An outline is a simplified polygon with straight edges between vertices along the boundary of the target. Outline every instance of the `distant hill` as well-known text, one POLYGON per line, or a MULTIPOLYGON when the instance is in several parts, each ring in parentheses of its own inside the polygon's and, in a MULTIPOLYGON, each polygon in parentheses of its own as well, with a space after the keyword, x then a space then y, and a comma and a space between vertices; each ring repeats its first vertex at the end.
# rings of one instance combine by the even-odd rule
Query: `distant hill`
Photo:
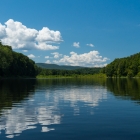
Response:
POLYGON ((36 63, 37 66, 42 68, 49 69, 54 69, 67 70, 73 70, 85 68, 87 67, 74 66, 60 65, 54 64, 40 63, 36 63))
POLYGON ((38 67, 38 75, 53 75, 68 76, 79 75, 83 75, 96 74, 101 72, 99 71, 103 68, 98 67, 94 67, 92 68, 88 67, 72 66, 62 65, 62 66, 55 64, 38 63, 37 63, 36 64, 38 67))

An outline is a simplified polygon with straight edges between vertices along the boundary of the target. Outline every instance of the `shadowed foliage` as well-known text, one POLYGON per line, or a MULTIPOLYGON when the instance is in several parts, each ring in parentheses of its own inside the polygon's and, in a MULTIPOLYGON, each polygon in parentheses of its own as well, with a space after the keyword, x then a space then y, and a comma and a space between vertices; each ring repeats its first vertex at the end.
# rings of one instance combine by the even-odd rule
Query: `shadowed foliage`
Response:
POLYGON ((30 59, 26 56, 20 53, 14 52, 11 47, 11 46, 6 45, 2 45, 1 41, 0 44, 0 77, 19 76, 31 77, 35 77, 36 75, 36 66, 34 61, 30 59))
POLYGON ((134 76, 140 77, 140 53, 139 53, 132 55, 128 57, 115 59, 115 60, 102 69, 102 71, 104 74, 105 72, 107 76, 110 77, 123 77, 121 76, 128 77, 136 77, 134 76))

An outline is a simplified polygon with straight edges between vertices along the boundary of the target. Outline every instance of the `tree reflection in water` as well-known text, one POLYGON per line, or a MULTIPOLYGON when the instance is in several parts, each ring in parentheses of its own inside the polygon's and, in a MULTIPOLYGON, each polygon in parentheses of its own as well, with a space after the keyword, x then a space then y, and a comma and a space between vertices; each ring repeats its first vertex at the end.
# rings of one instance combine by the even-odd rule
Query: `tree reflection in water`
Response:
POLYGON ((116 97, 124 99, 130 99, 135 101, 139 103, 140 103, 140 79, 132 78, 108 78, 106 82, 107 89, 113 93, 116 97))

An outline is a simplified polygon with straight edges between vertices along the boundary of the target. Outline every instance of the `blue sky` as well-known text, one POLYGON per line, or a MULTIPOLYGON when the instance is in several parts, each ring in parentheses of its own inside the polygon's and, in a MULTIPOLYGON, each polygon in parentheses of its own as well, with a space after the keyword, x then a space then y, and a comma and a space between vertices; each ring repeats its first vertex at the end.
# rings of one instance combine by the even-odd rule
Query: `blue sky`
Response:
POLYGON ((14 51, 20 52, 26 55, 32 59, 36 62, 49 63, 55 63, 61 65, 76 65, 93 67, 98 66, 103 66, 111 62, 116 58, 124 57, 140 52, 140 1, 138 0, 25 0, 21 1, 17 0, 0 0, 0 39, 3 44, 11 45, 14 51))

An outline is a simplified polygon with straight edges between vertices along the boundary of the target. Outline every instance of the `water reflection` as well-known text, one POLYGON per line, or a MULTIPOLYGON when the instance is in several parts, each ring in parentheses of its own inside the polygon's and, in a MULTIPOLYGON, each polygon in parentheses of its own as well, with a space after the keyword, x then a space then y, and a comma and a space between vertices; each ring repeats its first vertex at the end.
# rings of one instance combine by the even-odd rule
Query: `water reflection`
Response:
POLYGON ((0 80, 0 110, 4 107, 12 107, 14 101, 15 102, 17 103, 25 99, 26 97, 31 96, 34 91, 34 87, 36 80, 32 79, 28 80, 23 79, 17 80, 19 79, 12 80, 14 79, 9 79, 5 80, 0 80))
POLYGON ((108 90, 112 92, 112 95, 113 93, 116 97, 124 99, 130 99, 138 102, 139 104, 140 102, 140 79, 135 79, 133 78, 129 79, 125 78, 121 79, 117 78, 119 79, 113 79, 109 78, 111 79, 107 79, 106 83, 107 87, 108 90))
POLYGON ((74 113, 75 115, 79 115, 80 111, 79 103, 83 103, 83 106, 88 106, 93 107, 98 106, 99 102, 105 99, 107 99, 107 90, 105 87, 105 79, 60 79, 49 80, 43 79, 45 80, 38 80, 37 82, 37 86, 42 88, 42 89, 46 90, 46 99, 51 99, 58 107, 58 104, 62 101, 64 101, 64 103, 70 103, 70 106, 74 109, 74 113), (52 87, 53 85, 53 89, 52 87))
POLYGON ((20 136, 21 133, 26 130, 36 129, 41 132, 47 132, 55 129, 52 124, 61 124, 61 119, 65 115, 61 113, 61 106, 65 107, 65 104, 69 104, 70 107, 74 109, 74 114, 80 114, 80 107, 79 103, 83 103, 84 106, 89 106, 93 108, 99 105, 99 102, 103 100, 103 99, 107 99, 107 92, 105 87, 99 85, 99 83, 104 85, 104 82, 100 82, 93 80, 67 80, 61 79, 63 80, 37 80, 9 81, 1 81, 0 94, 1 103, 0 108, 1 106, 0 119, 0 131, 1 135, 5 135, 8 138, 13 138, 16 136, 20 136), (14 83, 18 83, 18 85, 14 83))
POLYGON ((99 106, 101 102, 108 99, 108 94, 109 96, 108 90, 113 95, 118 98, 125 99, 130 99, 139 102, 140 100, 140 79, 106 79, 108 80, 102 79, 55 79, 51 80, 47 79, 37 80, 33 79, 27 80, 6 80, 0 81, 0 135, 3 135, 8 138, 13 138, 17 136, 20 136, 23 131, 35 130, 39 132, 47 132, 55 130, 55 124, 61 124, 67 110, 65 109, 72 109, 71 115, 84 115, 80 112, 82 112, 84 108, 90 108, 87 113, 94 114, 95 107, 99 106))
MULTIPOLYGON (((50 108, 47 106, 35 106, 30 107, 30 102, 25 102, 27 103, 22 103, 21 102, 22 108, 14 107, 11 109, 4 110, 2 111, 2 115, 0 119, 0 131, 5 130, 5 134, 8 135, 6 136, 12 138, 18 134, 22 133, 22 131, 29 129, 33 129, 37 127, 37 124, 40 124, 42 127, 42 132, 47 132, 55 129, 51 128, 46 127, 51 124, 59 124, 60 122, 60 115, 57 115, 52 112, 55 108, 50 108)), ((36 104, 35 102, 34 106, 36 104)))
MULTIPOLYGON (((70 102, 72 107, 75 107, 76 104, 78 104, 78 102, 82 102, 87 105, 93 107, 98 106, 100 100, 108 98, 107 97, 107 95, 106 88, 104 88, 100 86, 95 86, 91 88, 91 86, 85 86, 85 87, 83 86, 82 88, 72 87, 67 89, 59 90, 53 94, 54 102, 57 102, 63 100, 66 102, 70 102)), ((46 93, 46 98, 50 98, 52 92, 51 90, 47 90, 46 93)))

